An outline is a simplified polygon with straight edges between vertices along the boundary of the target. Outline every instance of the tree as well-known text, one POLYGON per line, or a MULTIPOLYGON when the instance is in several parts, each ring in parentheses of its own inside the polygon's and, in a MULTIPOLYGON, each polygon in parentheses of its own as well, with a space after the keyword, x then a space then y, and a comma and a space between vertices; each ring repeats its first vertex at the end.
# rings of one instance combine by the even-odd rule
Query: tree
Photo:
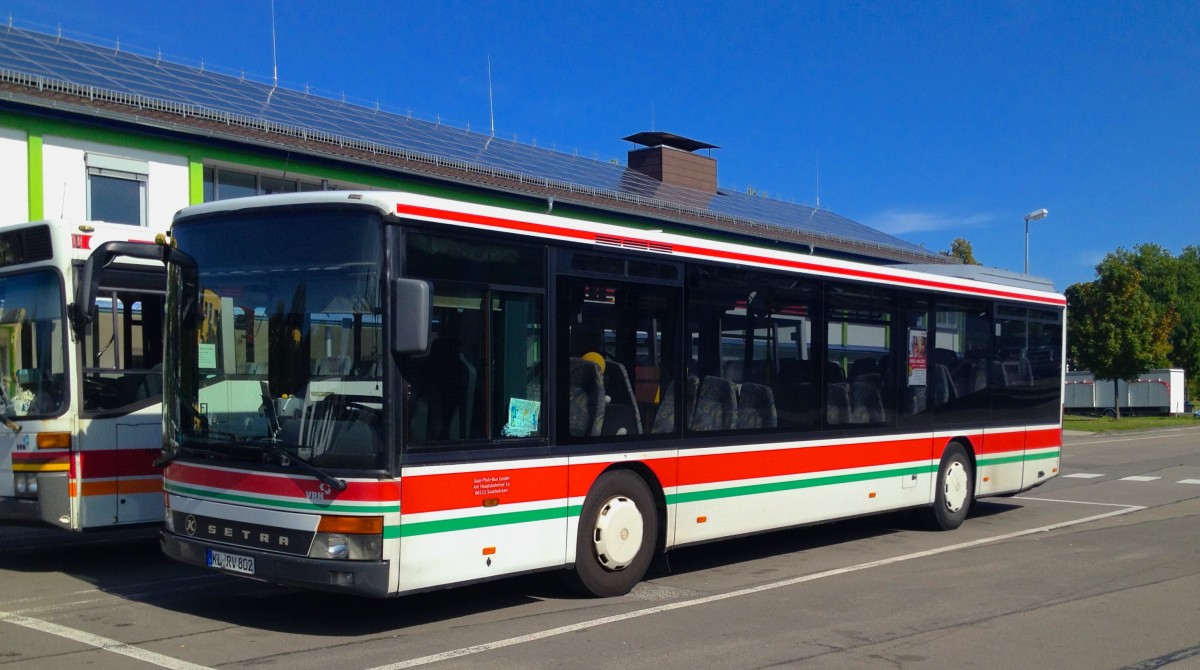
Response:
MULTIPOLYGON (((1152 300, 1142 287, 1142 273, 1123 259, 1111 254, 1096 267, 1097 280, 1075 284, 1067 288, 1068 314, 1068 355, 1075 366, 1092 371, 1098 379, 1111 379, 1115 390, 1119 380, 1133 381, 1142 373, 1156 366, 1164 365, 1170 350, 1169 333, 1177 316, 1159 316, 1152 300)), ((1120 419, 1120 404, 1114 391, 1114 415, 1120 419)))
POLYGON ((976 259, 973 253, 973 249, 971 243, 964 238, 959 237, 953 240, 949 250, 941 252, 943 255, 960 259, 964 264, 973 265, 982 265, 976 259))
POLYGON ((1200 372, 1200 247, 1187 247, 1177 258, 1158 244, 1146 243, 1134 247, 1131 252, 1120 248, 1110 256, 1137 269, 1143 276, 1141 285, 1153 302, 1162 327, 1169 327, 1170 350, 1164 358, 1161 366, 1183 368, 1191 385, 1195 386, 1200 372))

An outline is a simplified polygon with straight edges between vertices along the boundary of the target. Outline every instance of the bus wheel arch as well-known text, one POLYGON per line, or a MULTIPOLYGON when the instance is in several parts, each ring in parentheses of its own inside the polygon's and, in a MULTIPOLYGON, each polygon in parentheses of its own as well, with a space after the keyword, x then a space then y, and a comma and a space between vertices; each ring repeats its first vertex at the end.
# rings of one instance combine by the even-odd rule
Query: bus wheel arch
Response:
POLYGON ((645 575, 662 545, 662 498, 652 477, 631 468, 621 467, 607 469, 594 482, 583 503, 578 524, 575 564, 568 577, 568 584, 578 592, 601 597, 613 597, 627 594, 645 575))
POLYGON ((969 443, 962 439, 955 439, 948 442, 941 456, 934 484, 934 498, 932 506, 926 510, 925 520, 928 527, 937 530, 953 530, 959 527, 966 518, 973 504, 976 490, 976 465, 973 451, 969 443))

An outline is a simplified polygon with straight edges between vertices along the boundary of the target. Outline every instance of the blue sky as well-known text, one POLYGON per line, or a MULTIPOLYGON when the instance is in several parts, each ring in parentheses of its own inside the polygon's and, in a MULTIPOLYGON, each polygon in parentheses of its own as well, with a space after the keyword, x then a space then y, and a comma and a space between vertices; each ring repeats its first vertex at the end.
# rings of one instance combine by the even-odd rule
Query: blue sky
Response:
POLYGON ((1094 278, 1094 266, 1108 251, 1152 241, 1175 253, 1200 241, 1200 3, 1192 1, 1100 2, 600 2, 396 2, 275 0, 273 60, 270 0, 163 2, 112 0, 0 0, 0 16, 24 27, 109 45, 269 81, 276 62, 280 84, 482 131, 489 125, 488 66, 490 60, 496 135, 599 158, 623 160, 630 145, 620 138, 642 130, 663 130, 715 144, 719 182, 725 188, 755 188, 777 198, 819 206, 935 250, 947 250, 955 237, 967 238, 984 264, 1021 272, 1024 264, 1024 214, 1045 207, 1050 216, 1030 226, 1030 271, 1053 280, 1058 288, 1094 278))

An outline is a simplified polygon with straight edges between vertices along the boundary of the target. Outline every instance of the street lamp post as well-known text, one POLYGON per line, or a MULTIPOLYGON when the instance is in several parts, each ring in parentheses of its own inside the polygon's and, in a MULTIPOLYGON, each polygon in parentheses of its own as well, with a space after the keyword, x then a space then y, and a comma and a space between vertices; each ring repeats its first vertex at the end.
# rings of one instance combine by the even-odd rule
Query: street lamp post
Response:
POLYGON ((1024 273, 1029 274, 1029 222, 1041 220, 1048 215, 1048 210, 1044 208, 1031 212, 1024 217, 1025 227, 1025 262, 1024 273))

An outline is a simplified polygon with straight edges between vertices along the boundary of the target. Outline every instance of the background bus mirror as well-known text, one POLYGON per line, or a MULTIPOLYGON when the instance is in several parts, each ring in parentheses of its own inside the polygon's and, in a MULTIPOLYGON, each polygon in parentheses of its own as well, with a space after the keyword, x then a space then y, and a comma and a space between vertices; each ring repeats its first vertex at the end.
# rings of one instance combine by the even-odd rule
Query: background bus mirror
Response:
POLYGON ((432 287, 428 282, 410 279, 394 279, 392 286, 391 321, 393 333, 392 352, 398 354, 425 353, 428 348, 431 317, 432 313, 432 287))

